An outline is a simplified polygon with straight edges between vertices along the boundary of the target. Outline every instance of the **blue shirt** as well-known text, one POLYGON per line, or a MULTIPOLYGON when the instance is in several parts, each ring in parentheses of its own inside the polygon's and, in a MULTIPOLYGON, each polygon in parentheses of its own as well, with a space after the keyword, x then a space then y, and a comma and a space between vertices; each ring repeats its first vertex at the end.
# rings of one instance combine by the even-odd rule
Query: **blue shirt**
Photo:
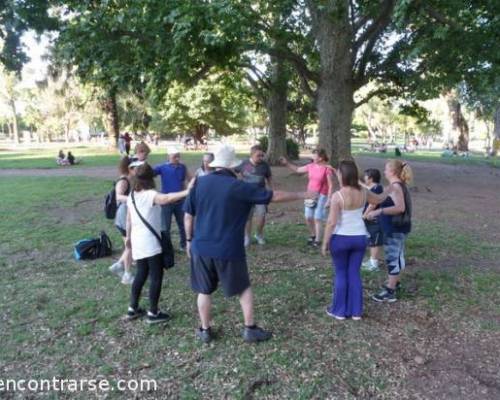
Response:
POLYGON ((186 179, 187 173, 187 167, 183 164, 172 164, 167 162, 154 167, 154 172, 155 176, 160 175, 161 177, 161 192, 166 194, 167 193, 171 193, 178 192, 184 190, 184 184, 186 179))
POLYGON ((244 236, 244 230, 251 209, 254 204, 269 204, 273 196, 273 192, 260 187, 256 184, 252 184, 241 181, 229 170, 219 170, 209 175, 199 178, 186 200, 184 206, 184 211, 195 217, 194 234, 191 249, 193 254, 226 260, 236 260, 245 259, 244 236))

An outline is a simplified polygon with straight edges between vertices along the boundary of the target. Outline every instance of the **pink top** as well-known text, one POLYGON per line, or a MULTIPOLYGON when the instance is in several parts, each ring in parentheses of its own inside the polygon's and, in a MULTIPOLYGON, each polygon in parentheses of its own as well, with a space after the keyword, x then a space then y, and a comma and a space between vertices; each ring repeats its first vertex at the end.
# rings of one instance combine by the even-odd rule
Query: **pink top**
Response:
POLYGON ((333 175, 334 170, 332 167, 318 164, 316 163, 311 163, 305 166, 307 168, 308 176, 309 181, 308 182, 307 191, 318 192, 323 195, 328 195, 328 181, 327 177, 333 175))

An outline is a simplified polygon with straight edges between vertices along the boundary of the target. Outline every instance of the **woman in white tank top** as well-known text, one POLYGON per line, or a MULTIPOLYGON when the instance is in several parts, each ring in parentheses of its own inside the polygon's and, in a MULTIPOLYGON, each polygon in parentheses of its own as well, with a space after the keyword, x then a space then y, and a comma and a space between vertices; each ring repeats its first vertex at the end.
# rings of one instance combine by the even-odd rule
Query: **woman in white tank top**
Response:
POLYGON ((330 251, 335 269, 334 289, 331 304, 326 311, 329 316, 341 320, 351 317, 356 320, 361 319, 363 308, 362 285, 360 271, 361 265, 367 245, 367 231, 362 217, 366 201, 375 204, 382 202, 387 194, 378 195, 363 188, 359 185, 358 170, 354 161, 348 160, 340 163, 337 171, 338 179, 342 188, 332 196, 329 215, 325 230, 322 251, 325 257, 329 249, 330 251))

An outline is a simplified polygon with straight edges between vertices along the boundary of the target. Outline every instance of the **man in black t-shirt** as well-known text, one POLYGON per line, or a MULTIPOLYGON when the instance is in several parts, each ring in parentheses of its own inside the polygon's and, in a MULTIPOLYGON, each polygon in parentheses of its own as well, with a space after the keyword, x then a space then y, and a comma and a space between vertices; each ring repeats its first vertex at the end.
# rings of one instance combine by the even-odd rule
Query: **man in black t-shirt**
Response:
MULTIPOLYGON (((258 185, 261 188, 266 188, 266 184, 269 189, 272 189, 272 173, 269 164, 264 160, 265 154, 261 146, 259 145, 254 145, 251 149, 250 154, 250 158, 242 162, 235 170, 242 178, 244 182, 258 185)), ((252 220, 255 215, 257 226, 255 237, 258 244, 263 245, 265 244, 264 236, 263 234, 267 209, 267 205, 263 204, 258 204, 253 207, 250 213, 245 232, 245 246, 249 245, 251 241, 252 220)))

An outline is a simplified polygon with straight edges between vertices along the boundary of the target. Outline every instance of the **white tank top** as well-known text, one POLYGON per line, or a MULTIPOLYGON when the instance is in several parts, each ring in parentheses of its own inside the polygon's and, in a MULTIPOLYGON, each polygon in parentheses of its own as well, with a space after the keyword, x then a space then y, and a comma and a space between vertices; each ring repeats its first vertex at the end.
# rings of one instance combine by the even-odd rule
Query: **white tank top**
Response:
POLYGON ((368 235, 368 233, 364 221, 362 217, 363 216, 364 206, 366 202, 366 191, 363 192, 365 197, 365 201, 363 201, 363 205, 359 208, 351 210, 344 210, 344 199, 340 190, 338 193, 342 200, 342 207, 335 229, 334 234, 338 235, 349 236, 357 236, 368 235))

